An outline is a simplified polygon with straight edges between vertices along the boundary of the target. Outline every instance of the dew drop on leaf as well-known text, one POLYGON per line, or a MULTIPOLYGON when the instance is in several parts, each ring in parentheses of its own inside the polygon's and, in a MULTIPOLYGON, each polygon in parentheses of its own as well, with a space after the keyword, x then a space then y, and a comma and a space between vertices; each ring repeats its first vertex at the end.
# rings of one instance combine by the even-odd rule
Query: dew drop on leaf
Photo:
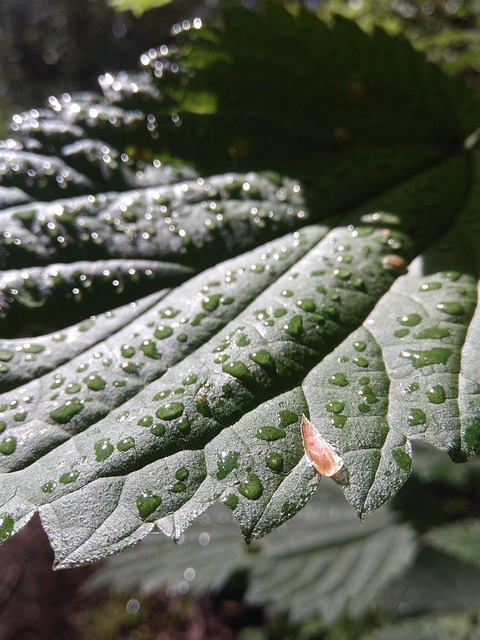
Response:
POLYGON ((286 432, 282 429, 276 427, 270 426, 264 426, 259 429, 256 434, 256 437, 261 440, 269 441, 273 441, 287 437, 286 436, 286 432))
POLYGON ((328 380, 330 384, 343 387, 348 385, 350 383, 344 373, 336 373, 331 376, 328 380))
POLYGON ((428 390, 427 395, 429 401, 435 404, 440 404, 444 403, 446 398, 445 393, 443 386, 439 385, 435 385, 428 390))
POLYGON ((107 459, 112 454, 114 450, 114 446, 108 438, 97 441, 94 446, 95 455, 97 462, 101 462, 107 459))
POLYGON ((14 453, 16 449, 17 445, 17 440, 15 436, 9 436, 5 438, 0 442, 0 453, 4 455, 10 455, 14 453))
POLYGON ((239 493, 248 499, 253 500, 258 500, 262 496, 263 492, 263 487, 261 481, 257 475, 252 473, 248 475, 245 481, 240 483, 238 487, 239 493))
POLYGON ((161 504, 162 500, 160 496, 153 494, 149 491, 146 491, 136 498, 136 504, 137 508, 140 518, 145 519, 151 515, 161 504))

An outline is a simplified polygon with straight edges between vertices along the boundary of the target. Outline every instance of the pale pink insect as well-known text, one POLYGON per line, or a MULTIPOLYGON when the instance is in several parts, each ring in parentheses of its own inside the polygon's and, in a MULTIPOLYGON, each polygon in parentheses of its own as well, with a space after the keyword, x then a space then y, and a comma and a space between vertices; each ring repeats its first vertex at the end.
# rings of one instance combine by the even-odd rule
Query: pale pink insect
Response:
POLYGON ((307 457, 320 475, 329 477, 334 475, 340 471, 344 463, 342 458, 336 453, 332 447, 320 434, 303 414, 302 419, 301 428, 304 447, 307 457))

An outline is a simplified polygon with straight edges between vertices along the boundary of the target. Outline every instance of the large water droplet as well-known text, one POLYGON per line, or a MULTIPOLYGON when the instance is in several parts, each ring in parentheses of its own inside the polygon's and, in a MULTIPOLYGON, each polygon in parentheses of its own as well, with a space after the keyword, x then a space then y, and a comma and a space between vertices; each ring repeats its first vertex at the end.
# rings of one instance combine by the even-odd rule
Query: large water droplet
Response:
POLYGON ((436 304, 436 308, 443 313, 451 315, 457 315, 455 316, 461 315, 465 313, 464 309, 460 302, 443 302, 436 304))
POLYGON ((446 398, 445 393, 443 386, 439 385, 435 385, 428 390, 427 395, 429 401, 435 404, 440 404, 444 403, 446 398))
POLYGON ((180 417, 183 413, 185 408, 183 404, 181 403, 172 402, 158 408, 156 412, 157 417, 162 420, 172 420, 180 417))
POLYGON ((410 327, 418 325, 422 320, 422 318, 419 314, 415 313, 410 313, 412 314, 403 315, 402 317, 398 318, 398 321, 403 325, 410 327))
POLYGON ((160 496, 156 495, 149 491, 146 491, 136 498, 136 504, 137 508, 140 518, 145 519, 151 515, 161 504, 162 500, 160 496))
POLYGON ((265 462, 267 467, 271 470, 277 473, 282 471, 284 466, 284 461, 283 457, 280 453, 271 453, 266 457, 265 462))
POLYGON ((90 375, 83 379, 85 383, 89 389, 95 391, 99 391, 103 390, 106 386, 107 382, 104 378, 95 374, 90 375))
POLYGON ((95 455, 97 462, 101 462, 108 458, 113 453, 114 449, 114 445, 112 444, 110 439, 106 438, 98 441, 94 444, 95 455))
POLYGON ((9 455, 13 454, 16 449, 17 444, 17 440, 15 436, 9 436, 5 438, 0 442, 0 453, 4 455, 9 455))
POLYGON ((135 439, 132 437, 126 437, 118 441, 116 446, 118 451, 121 452, 125 452, 134 447, 135 445, 135 439))
POLYGON ((404 471, 409 473, 412 465, 412 460, 410 456, 402 449, 392 449, 392 456, 400 468, 404 471))
POLYGON ((414 408, 410 410, 408 418, 408 425, 413 426, 424 425, 426 422, 426 415, 424 411, 418 408, 414 408))
POLYGON ((259 439, 267 441, 273 441, 287 437, 286 436, 286 432, 282 429, 276 427, 270 426, 264 426, 257 431, 256 436, 259 439))
POLYGON ((289 335, 295 338, 299 337, 301 335, 303 328, 303 321, 302 316, 298 315, 294 315, 290 320, 284 327, 285 332, 289 335))
POLYGON ((60 424, 66 424, 76 415, 83 409, 83 403, 78 398, 74 398, 69 400, 63 405, 59 407, 50 413, 50 416, 52 420, 60 424))
POLYGON ((327 379, 330 384, 343 387, 348 385, 350 383, 345 375, 345 374, 339 372, 331 376, 331 377, 327 379))
POLYGON ((431 328, 427 328, 418 333, 414 335, 414 338, 419 339, 441 339, 445 337, 450 337, 450 332, 447 328, 433 327, 431 328))
POLYGON ((243 382, 250 382, 254 380, 254 377, 252 373, 245 364, 239 361, 234 361, 227 364, 224 364, 222 368, 223 371, 236 378, 243 382))
POLYGON ((262 496, 263 492, 263 487, 259 478, 256 474, 249 474, 246 480, 240 483, 238 487, 239 493, 245 497, 252 500, 257 500, 262 496))
POLYGON ((441 364, 445 365, 451 354, 451 350, 446 348, 434 347, 429 350, 423 351, 405 351, 401 353, 401 356, 410 360, 415 368, 420 368, 435 364, 441 364))
POLYGON ((335 401, 331 401, 326 404, 325 407, 328 411, 333 413, 338 414, 342 412, 344 408, 344 404, 341 402, 335 401))

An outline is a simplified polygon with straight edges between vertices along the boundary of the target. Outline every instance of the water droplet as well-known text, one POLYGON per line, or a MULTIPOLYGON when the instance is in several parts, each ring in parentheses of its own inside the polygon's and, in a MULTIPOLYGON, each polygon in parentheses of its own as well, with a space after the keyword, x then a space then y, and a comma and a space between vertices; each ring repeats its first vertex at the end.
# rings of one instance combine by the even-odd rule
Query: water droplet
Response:
POLYGON ((411 327, 418 325, 422 320, 422 318, 419 314, 415 313, 410 313, 412 314, 407 314, 397 319, 399 323, 406 326, 411 327))
POLYGON ((298 338, 302 332, 303 328, 303 321, 302 316, 298 315, 294 315, 290 320, 284 327, 285 332, 289 335, 295 338, 298 338))
POLYGON ((164 435, 166 431, 166 426, 162 423, 158 423, 150 429, 150 433, 155 436, 160 437, 164 435))
POLYGON ((79 476, 79 472, 77 471, 72 471, 61 475, 59 479, 59 482, 63 484, 68 484, 72 483, 76 480, 77 480, 79 476))
POLYGON ((173 334, 173 330, 171 327, 163 325, 159 325, 156 330, 155 329, 154 335, 156 338, 161 340, 165 339, 169 337, 173 334))
POLYGON ((126 437, 118 441, 116 446, 118 451, 122 452, 126 452, 127 451, 135 446, 135 439, 132 437, 126 437))
POLYGON ((353 359, 353 363, 358 366, 364 368, 368 367, 369 365, 369 361, 366 359, 362 357, 356 357, 353 359))
POLYGON ((263 493, 263 487, 259 478, 256 474, 249 474, 244 482, 241 482, 238 487, 239 493, 248 499, 255 500, 259 499, 263 493))
POLYGON ((195 374, 190 374, 190 375, 186 377, 183 381, 183 385, 187 386, 193 384, 197 382, 198 376, 195 374))
POLYGON ((47 481, 49 482, 44 483, 40 488, 42 492, 48 494, 53 493, 56 487, 56 482, 51 481, 47 481))
POLYGON ((150 491, 146 491, 136 498, 136 504, 139 516, 141 519, 145 519, 149 517, 152 513, 158 509, 162 502, 162 500, 160 496, 154 494, 150 491))
POLYGON ((188 479, 189 475, 189 470, 185 467, 181 467, 176 471, 175 478, 180 481, 184 481, 188 479))
POLYGON ((337 414, 333 414, 330 419, 331 423, 337 428, 342 428, 345 424, 347 420, 347 417, 343 415, 337 414))
POLYGON ((401 328, 403 329, 399 329, 394 332, 394 336, 400 338, 404 337, 409 334, 410 330, 406 328, 401 328))
POLYGON ((218 470, 215 477, 219 480, 225 479, 228 474, 238 467, 238 459, 240 454, 238 452, 230 451, 222 451, 217 454, 217 464, 218 470))
POLYGON ((445 365, 451 354, 451 350, 446 348, 434 347, 429 350, 423 351, 405 351, 401 353, 401 356, 410 360, 415 368, 421 368, 425 366, 436 364, 441 364, 445 365))
POLYGON ((331 401, 326 404, 325 407, 327 411, 337 414, 341 413, 344 409, 344 404, 341 402, 335 401, 331 401))
POLYGON ((222 368, 223 371, 245 383, 253 381, 254 377, 252 373, 245 364, 239 361, 234 361, 227 364, 224 364, 222 368))
POLYGON ((180 333, 176 338, 178 342, 184 343, 188 341, 188 335, 185 333, 180 333))
POLYGON ((418 390, 420 387, 419 383, 415 382, 411 382, 406 388, 406 391, 411 394, 418 390))
POLYGON ((410 410, 408 418, 408 425, 413 426, 424 425, 426 422, 426 415, 422 409, 414 408, 410 410))
POLYGON ((422 284, 420 288, 420 291, 426 291, 437 290, 441 288, 442 286, 443 285, 439 282, 435 282, 431 282, 422 284))
POLYGON ((183 413, 185 408, 183 404, 181 403, 172 402, 165 405, 156 410, 156 416, 162 420, 172 420, 180 417, 183 413))
POLYGON ((253 362, 266 369, 275 369, 275 360, 269 352, 265 350, 261 350, 248 355, 253 362))
POLYGON ((17 444, 17 440, 15 436, 9 436, 5 438, 0 442, 0 453, 4 455, 9 455, 13 454, 16 449, 17 444))
POLYGON ((114 452, 114 447, 109 438, 103 439, 96 442, 94 446, 95 455, 97 462, 101 462, 108 458, 114 452))
POLYGON ((284 466, 284 461, 283 456, 279 453, 270 453, 265 460, 266 466, 271 470, 278 473, 282 471, 284 466))
POLYGON ((310 312, 314 312, 316 309, 316 305, 313 299, 302 299, 297 301, 296 305, 305 311, 310 312))
POLYGON ((100 391, 104 389, 107 385, 107 381, 102 377, 93 373, 92 375, 86 377, 84 380, 85 383, 90 390, 96 391, 100 391))
POLYGON ((436 308, 443 313, 451 315, 461 315, 465 313, 463 306, 458 302, 441 302, 436 305, 436 308))
POLYGON ((50 418, 54 421, 60 424, 66 424, 76 415, 83 409, 83 404, 78 398, 74 398, 69 400, 63 405, 59 407, 50 413, 50 418))
POLYGON ((144 416, 137 421, 137 425, 144 427, 150 427, 153 423, 153 417, 148 415, 144 416))
POLYGON ((135 353, 135 349, 133 346, 129 345, 123 345, 121 348, 121 355, 124 357, 132 357, 135 353))
POLYGON ((408 473, 410 472, 412 464, 412 460, 410 456, 402 449, 392 449, 392 456, 399 467, 404 471, 408 473))
POLYGON ((259 439, 267 441, 274 441, 286 437, 286 432, 282 429, 275 427, 270 426, 261 427, 257 432, 255 436, 259 439))
POLYGON ((359 352, 363 352, 366 348, 367 347, 367 343, 363 341, 356 341, 353 345, 355 350, 359 352))
POLYGON ((358 405, 358 408, 361 413, 367 413, 371 411, 371 406, 365 403, 362 403, 358 405))
POLYGON ((65 390, 66 393, 70 395, 78 393, 81 390, 82 386, 78 383, 71 383, 69 384, 68 384, 65 390))
POLYGON ((329 378, 328 381, 330 384, 343 387, 348 385, 350 383, 344 373, 336 373, 329 378))
POLYGON ((191 422, 189 418, 185 417, 180 420, 176 426, 176 427, 182 434, 186 434, 190 432, 191 426, 191 422))
POLYGON ((187 490, 187 486, 184 482, 178 481, 168 490, 172 493, 182 493, 186 491, 187 490))
POLYGON ((273 313, 274 317, 277 318, 281 317, 287 314, 287 310, 284 308, 277 308, 279 309, 275 309, 273 313))
POLYGON ((230 509, 235 509, 238 504, 239 498, 238 500, 238 496, 232 493, 230 493, 223 499, 223 503, 230 509))
POLYGON ((12 517, 8 514, 0 514, 0 542, 4 541, 11 537, 14 527, 14 521, 12 517))
POLYGON ((378 399, 376 395, 373 391, 370 386, 366 385, 359 390, 358 395, 362 396, 368 404, 374 404, 378 402, 378 399))
POLYGON ((292 297, 294 295, 293 291, 289 290, 282 290, 281 295, 285 297, 292 297))
POLYGON ((350 270, 343 268, 338 268, 333 271, 335 277, 342 280, 346 280, 350 278, 352 274, 350 270))
POLYGON ((235 344, 240 347, 247 346, 250 344, 250 339, 244 334, 240 334, 235 340, 235 344))
POLYGON ((216 310, 219 305, 220 300, 222 296, 221 294, 214 294, 204 298, 202 302, 202 307, 206 310, 210 312, 216 310))
POLYGON ((10 351, 5 349, 0 349, 0 361, 5 362, 7 362, 11 360, 12 359, 14 354, 10 351))
POLYGON ((458 271, 450 270, 452 271, 447 271, 442 273, 442 277, 451 281, 458 281, 462 275, 462 273, 458 271))
POLYGON ((429 401, 435 404, 440 404, 444 403, 446 398, 445 393, 443 386, 439 385, 435 385, 428 390, 427 395, 429 401))
POLYGON ((145 356, 154 359, 160 359, 162 354, 158 351, 156 343, 152 340, 146 340, 141 343, 140 349, 145 356))

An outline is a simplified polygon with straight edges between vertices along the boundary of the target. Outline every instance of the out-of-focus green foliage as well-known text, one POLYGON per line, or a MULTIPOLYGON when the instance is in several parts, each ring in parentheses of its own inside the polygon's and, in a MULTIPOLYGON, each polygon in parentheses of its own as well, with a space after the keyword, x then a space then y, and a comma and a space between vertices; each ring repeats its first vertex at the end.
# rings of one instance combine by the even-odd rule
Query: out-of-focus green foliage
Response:
POLYGON ((136 15, 140 15, 144 12, 154 8, 160 7, 173 1, 171 0, 109 0, 109 4, 116 10, 121 11, 131 10, 136 15))

